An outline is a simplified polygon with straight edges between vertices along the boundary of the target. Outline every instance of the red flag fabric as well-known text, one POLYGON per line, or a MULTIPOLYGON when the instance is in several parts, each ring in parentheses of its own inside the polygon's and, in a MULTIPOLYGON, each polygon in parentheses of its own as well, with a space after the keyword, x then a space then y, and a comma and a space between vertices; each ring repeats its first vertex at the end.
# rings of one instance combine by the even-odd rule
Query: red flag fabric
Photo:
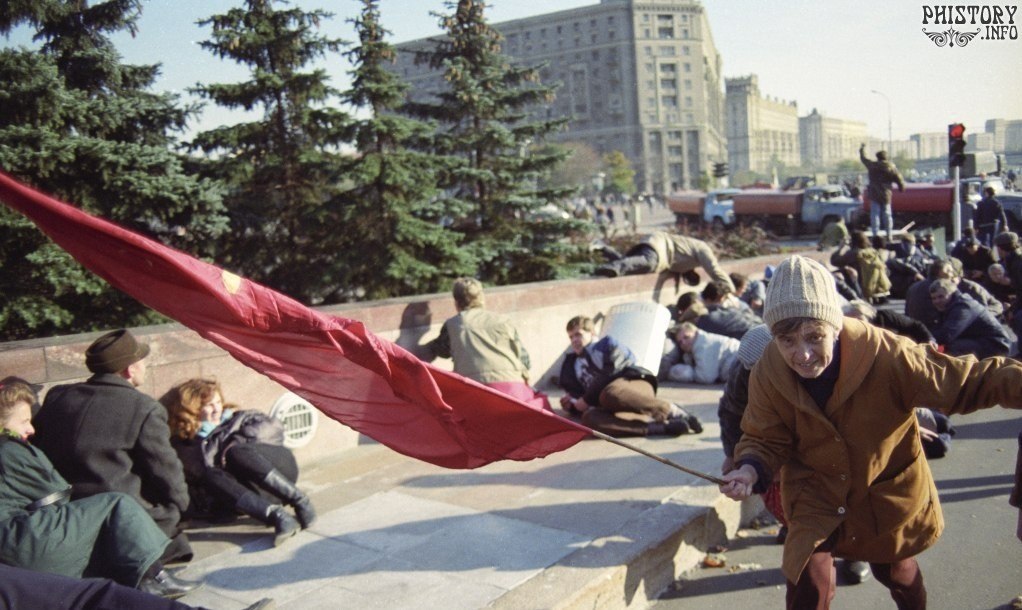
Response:
POLYGON ((453 373, 431 366, 399 346, 373 335, 362 323, 313 310, 288 297, 47 196, 0 172, 0 200, 30 218, 44 233, 86 267, 118 289, 202 335, 246 365, 308 400, 326 415, 403 454, 447 468, 475 468, 502 459, 529 460, 571 447, 591 433, 590 429, 552 413, 529 405, 453 373))

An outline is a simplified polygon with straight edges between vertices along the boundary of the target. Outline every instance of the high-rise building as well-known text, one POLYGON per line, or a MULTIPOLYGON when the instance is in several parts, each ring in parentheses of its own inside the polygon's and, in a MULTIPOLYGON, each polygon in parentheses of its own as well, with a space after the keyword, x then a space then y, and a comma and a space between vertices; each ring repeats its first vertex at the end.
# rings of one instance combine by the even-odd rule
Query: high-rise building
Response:
POLYGON ((809 168, 823 168, 832 167, 842 160, 859 160, 858 150, 861 144, 867 142, 866 126, 864 122, 846 120, 823 116, 814 108, 810 114, 799 119, 799 130, 801 142, 802 166, 809 168))
POLYGON ((999 153, 1015 153, 1022 152, 1022 120, 989 119, 985 123, 985 132, 992 134, 992 151, 999 153))
POLYGON ((749 171, 769 175, 772 169, 781 166, 795 167, 801 164, 798 109, 796 103, 762 96, 759 89, 757 76, 752 75, 745 77, 726 79, 726 114, 728 158, 731 171, 749 171))
MULTIPOLYGON (((728 162, 724 126, 724 101, 721 58, 714 44, 705 11, 697 0, 604 0, 594 5, 492 24, 504 37, 503 52, 519 65, 545 65, 541 73, 543 83, 561 83, 554 102, 534 112, 544 118, 571 117, 567 130, 557 136, 560 140, 584 142, 602 154, 619 149, 633 163, 638 189, 658 193, 697 186, 701 175, 709 172, 714 162, 728 162)), ((412 98, 421 100, 443 87, 441 74, 425 65, 415 65, 413 51, 431 46, 427 38, 396 45, 401 52, 395 70, 412 85, 412 98)))

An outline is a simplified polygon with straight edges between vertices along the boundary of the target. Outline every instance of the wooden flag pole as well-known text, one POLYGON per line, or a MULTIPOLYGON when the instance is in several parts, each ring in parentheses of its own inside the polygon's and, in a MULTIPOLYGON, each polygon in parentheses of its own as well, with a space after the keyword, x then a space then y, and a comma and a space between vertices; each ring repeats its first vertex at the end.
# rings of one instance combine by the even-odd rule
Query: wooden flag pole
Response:
POLYGON ((661 456, 646 451, 641 448, 598 431, 590 429, 593 436, 641 454, 664 464, 708 481, 721 485, 727 484, 723 479, 688 468, 661 456))

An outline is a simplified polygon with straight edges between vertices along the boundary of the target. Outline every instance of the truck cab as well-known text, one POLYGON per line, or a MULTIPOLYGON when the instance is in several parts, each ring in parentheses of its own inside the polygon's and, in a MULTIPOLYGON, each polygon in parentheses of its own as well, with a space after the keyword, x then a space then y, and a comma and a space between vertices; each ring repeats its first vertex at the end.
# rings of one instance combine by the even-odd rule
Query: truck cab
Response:
POLYGON ((854 216, 861 207, 861 202, 851 197, 846 188, 842 185, 828 184, 806 188, 803 196, 801 214, 801 225, 810 232, 821 231, 828 224, 842 217, 850 227, 854 221, 854 216))
POLYGON ((667 196, 667 203, 669 208, 675 215, 677 224, 692 223, 705 223, 719 229, 735 225, 735 218, 733 208, 733 197, 742 190, 730 188, 716 190, 704 193, 700 191, 686 191, 671 194, 667 196))

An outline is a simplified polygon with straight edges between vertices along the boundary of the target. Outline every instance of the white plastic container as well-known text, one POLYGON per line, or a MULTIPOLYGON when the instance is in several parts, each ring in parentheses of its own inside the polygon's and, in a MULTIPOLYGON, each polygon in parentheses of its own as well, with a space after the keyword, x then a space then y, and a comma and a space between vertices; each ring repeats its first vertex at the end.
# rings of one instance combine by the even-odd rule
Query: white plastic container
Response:
POLYGON ((664 306, 651 301, 626 303, 613 306, 608 312, 604 322, 601 336, 612 336, 620 343, 628 347, 635 355, 637 365, 647 369, 655 375, 658 371, 666 337, 666 332, 670 325, 671 318, 669 310, 664 306))

